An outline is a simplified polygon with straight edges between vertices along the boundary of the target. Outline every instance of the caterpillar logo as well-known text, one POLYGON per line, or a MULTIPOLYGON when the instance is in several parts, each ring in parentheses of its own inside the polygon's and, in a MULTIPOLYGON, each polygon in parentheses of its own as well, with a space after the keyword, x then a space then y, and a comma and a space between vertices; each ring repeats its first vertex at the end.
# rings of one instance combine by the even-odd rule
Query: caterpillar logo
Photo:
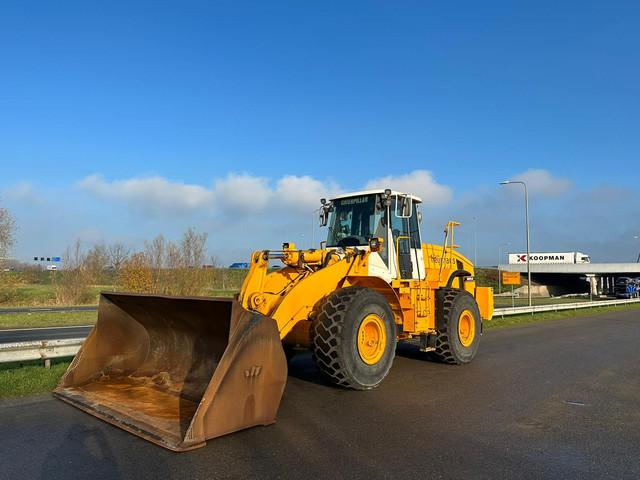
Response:
POLYGON ((358 204, 367 203, 369 202, 369 197, 367 196, 363 196, 365 197, 359 197, 344 199, 345 200, 340 200, 340 206, 345 206, 358 204))
POLYGON ((244 374, 246 379, 252 379, 256 377, 261 373, 262 367, 263 366, 253 366, 249 369, 245 370, 244 374))

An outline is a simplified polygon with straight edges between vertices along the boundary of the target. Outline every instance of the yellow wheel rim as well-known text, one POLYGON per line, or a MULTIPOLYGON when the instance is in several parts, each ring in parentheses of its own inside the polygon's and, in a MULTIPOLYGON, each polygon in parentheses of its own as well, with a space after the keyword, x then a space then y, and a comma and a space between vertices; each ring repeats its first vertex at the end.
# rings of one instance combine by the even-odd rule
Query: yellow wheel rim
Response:
POLYGON ((464 310, 461 314, 458 321, 458 336, 461 344, 465 347, 471 346, 474 340, 475 336, 475 323, 473 313, 469 310, 464 310))
POLYGON ((357 343, 358 352, 362 360, 369 365, 374 365, 381 359, 384 353, 386 344, 386 331, 384 322, 381 317, 375 314, 370 314, 365 317, 360 325, 358 332, 357 343))

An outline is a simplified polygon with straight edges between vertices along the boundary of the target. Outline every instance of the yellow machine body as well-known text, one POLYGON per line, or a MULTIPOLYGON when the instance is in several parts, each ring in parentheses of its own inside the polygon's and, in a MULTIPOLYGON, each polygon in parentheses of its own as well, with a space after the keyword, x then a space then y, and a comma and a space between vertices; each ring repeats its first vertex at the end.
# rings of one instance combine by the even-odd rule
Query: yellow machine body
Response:
MULTIPOLYGON (((477 287, 472 263, 457 251, 451 234, 449 243, 444 245, 422 244, 425 279, 394 279, 389 283, 381 278, 370 274, 369 259, 372 252, 368 249, 348 248, 338 256, 333 249, 299 250, 289 247, 276 254, 285 264, 284 268, 269 272, 269 260, 274 252, 257 251, 252 254, 249 272, 242 287, 239 298, 244 308, 260 313, 275 320, 281 337, 287 343, 308 347, 310 326, 314 309, 325 298, 338 289, 358 285, 375 290, 384 296, 393 310, 399 340, 436 332, 435 291, 448 285, 464 289, 475 297, 483 321, 491 319, 493 312, 493 296, 491 287, 477 287), (451 275, 464 270, 468 275, 456 276, 450 283, 451 275)), ((451 233, 457 224, 451 221, 447 226, 451 233)))
MULTIPOLYGON (((346 207, 335 211, 329 237, 333 244, 320 249, 298 250, 291 242, 278 251, 255 251, 251 257, 249 270, 239 295, 235 299, 155 296, 105 292, 101 295, 97 323, 54 391, 58 398, 106 421, 173 451, 183 451, 203 446, 206 440, 245 428, 274 422, 286 381, 287 369, 284 346, 308 347, 312 344, 313 322, 321 306, 333 296, 368 295, 378 304, 370 311, 357 311, 357 325, 344 345, 358 349, 363 369, 375 369, 384 363, 385 371, 373 380, 365 378, 353 387, 374 388, 385 376, 393 359, 395 341, 418 337, 429 340, 454 335, 454 326, 438 325, 438 293, 446 293, 449 306, 456 294, 466 302, 446 313, 454 320, 461 347, 474 349, 461 363, 467 363, 474 356, 482 319, 490 319, 493 311, 492 290, 476 285, 473 264, 457 251, 454 239, 455 222, 448 222, 443 245, 422 244, 419 240, 417 198, 385 191, 344 196, 334 202, 346 207), (272 271, 269 261, 277 259, 285 265, 272 271), (347 223, 365 230, 357 238, 347 223)), ((323 202, 323 213, 331 212, 332 204, 323 202)), ((425 349, 437 350, 426 343, 425 349)))

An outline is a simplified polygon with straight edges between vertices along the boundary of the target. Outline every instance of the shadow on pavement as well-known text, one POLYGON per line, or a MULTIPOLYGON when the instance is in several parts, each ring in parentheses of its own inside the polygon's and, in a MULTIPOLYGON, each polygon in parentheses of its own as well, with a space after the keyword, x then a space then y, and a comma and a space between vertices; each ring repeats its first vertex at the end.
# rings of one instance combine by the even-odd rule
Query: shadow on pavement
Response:
POLYGON ((401 357, 410 359, 440 363, 431 352, 421 352, 417 344, 405 341, 398 344, 396 350, 396 355, 401 357))
POLYGON ((40 475, 40 479, 63 478, 85 478, 98 479, 102 478, 119 479, 123 477, 118 467, 118 460, 114 454, 104 433, 100 427, 88 427, 75 423, 67 432, 62 442, 55 448, 48 453, 43 463, 40 475))
MULTIPOLYGON (((323 376, 314 363, 310 351, 301 351, 294 356, 289 362, 288 367, 288 375, 295 378, 314 384, 333 387, 333 385, 323 376)), ((421 352, 417 344, 406 342, 400 342, 396 349, 396 355, 404 358, 437 363, 441 363, 430 353, 421 352)))
POLYGON ((288 363, 288 375, 295 378, 314 384, 326 386, 332 386, 317 368, 309 351, 301 351, 295 355, 288 363))

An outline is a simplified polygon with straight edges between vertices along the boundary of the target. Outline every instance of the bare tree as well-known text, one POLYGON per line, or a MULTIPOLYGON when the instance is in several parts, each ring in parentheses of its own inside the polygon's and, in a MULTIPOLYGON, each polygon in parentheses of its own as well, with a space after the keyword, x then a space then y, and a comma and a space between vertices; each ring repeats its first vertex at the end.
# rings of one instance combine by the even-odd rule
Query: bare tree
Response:
POLYGON ((15 238, 15 220, 7 208, 0 208, 0 266, 4 264, 8 253, 14 244, 15 238))
POLYGON ((211 289, 216 272, 212 269, 205 269, 207 233, 198 233, 192 229, 188 229, 183 235, 180 241, 168 241, 161 235, 156 236, 153 240, 145 242, 144 252, 129 254, 127 259, 123 262, 116 278, 119 287, 125 290, 140 292, 173 295, 204 295, 211 289))
POLYGON ((145 241, 144 255, 146 256, 146 260, 153 273, 153 285, 159 285, 161 279, 162 271, 166 263, 166 241, 163 235, 159 234, 151 242, 145 241))
POLYGON ((206 244, 208 236, 206 233, 198 234, 193 228, 189 228, 183 235, 181 243, 181 248, 183 256, 183 263, 185 267, 196 268, 201 268, 205 262, 206 252, 206 244))
POLYGON ((86 266, 86 255, 83 254, 80 240, 76 240, 75 244, 71 247, 67 248, 63 259, 64 268, 55 284, 56 298, 57 303, 62 304, 72 304, 85 303, 92 300, 90 294, 89 286, 90 282, 90 275, 86 266))
POLYGON ((107 249, 107 254, 109 262, 109 265, 117 274, 131 254, 131 249, 122 243, 116 243, 108 246, 107 249))
POLYGON ((103 244, 98 244, 91 248, 84 258, 84 264, 92 282, 99 284, 104 276, 104 272, 108 265, 109 259, 106 248, 103 244))

